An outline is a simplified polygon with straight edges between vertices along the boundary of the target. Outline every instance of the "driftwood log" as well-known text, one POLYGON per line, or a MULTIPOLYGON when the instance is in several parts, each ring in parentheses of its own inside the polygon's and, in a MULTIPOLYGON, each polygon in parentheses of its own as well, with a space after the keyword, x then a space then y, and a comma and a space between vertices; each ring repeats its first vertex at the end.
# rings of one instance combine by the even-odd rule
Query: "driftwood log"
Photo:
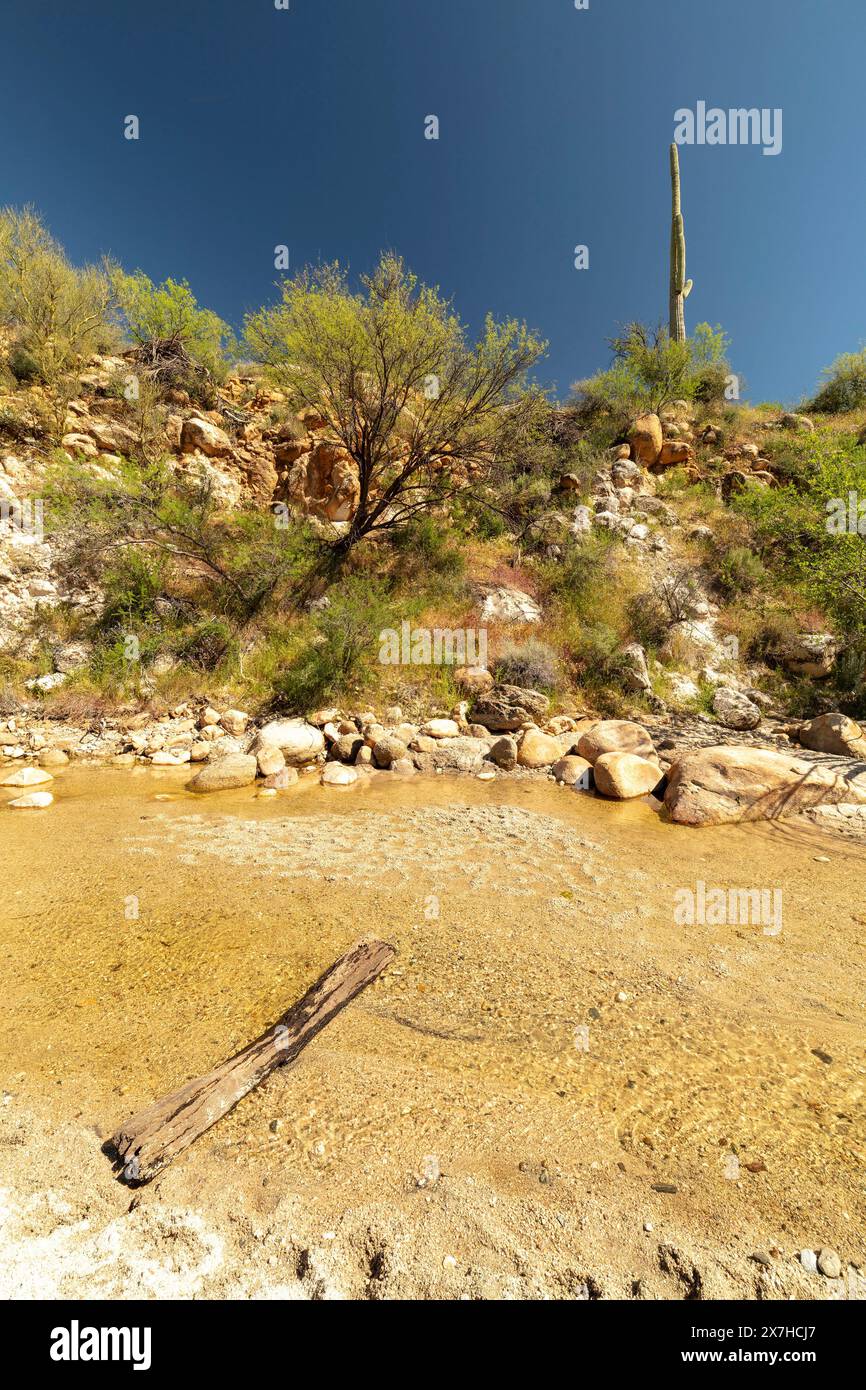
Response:
POLYGON ((105 1146, 124 1180, 133 1185, 145 1184, 239 1102, 275 1068, 292 1063, 305 1046, 390 963, 396 953, 392 946, 376 940, 359 942, 323 974, 310 989, 279 1021, 230 1059, 206 1075, 188 1081, 176 1091, 128 1119, 105 1146))

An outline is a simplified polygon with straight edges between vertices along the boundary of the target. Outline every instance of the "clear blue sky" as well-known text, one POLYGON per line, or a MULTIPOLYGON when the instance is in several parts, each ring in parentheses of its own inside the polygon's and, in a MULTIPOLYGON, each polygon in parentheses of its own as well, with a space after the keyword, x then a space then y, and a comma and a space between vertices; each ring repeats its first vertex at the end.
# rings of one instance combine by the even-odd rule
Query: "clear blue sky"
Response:
POLYGON ((696 106, 783 108, 783 152, 768 158, 757 147, 684 147, 681 158, 689 275, 695 280, 686 321, 721 323, 732 339, 732 362, 754 399, 798 399, 835 355, 866 342, 866 118, 863 111, 866 0, 593 0, 583 13, 569 0, 291 0, 288 13, 255 0, 3 0, 3 80, 0 84, 0 203, 35 203, 75 261, 111 251, 127 268, 188 279, 200 300, 234 323, 274 295, 273 247, 287 243, 293 264, 337 258, 357 273, 370 267, 381 247, 397 248, 423 279, 439 284, 474 328, 486 312, 524 317, 551 342, 540 376, 560 391, 608 361, 607 339, 626 320, 666 317, 669 219, 668 149, 677 108, 696 106), (122 138, 127 114, 141 118, 138 143, 122 138), (590 270, 573 269, 573 247, 590 247, 590 270), (439 142, 424 140, 424 117, 439 116, 439 142))

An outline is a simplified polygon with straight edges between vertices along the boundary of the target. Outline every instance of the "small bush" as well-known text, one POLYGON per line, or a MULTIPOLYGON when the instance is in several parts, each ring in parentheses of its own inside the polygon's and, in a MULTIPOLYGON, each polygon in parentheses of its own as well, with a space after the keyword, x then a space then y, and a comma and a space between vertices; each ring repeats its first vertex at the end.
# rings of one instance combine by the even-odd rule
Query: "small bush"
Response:
POLYGON ((525 688, 551 691, 556 688, 559 676, 559 664, 556 652, 547 644, 537 639, 529 639, 522 643, 507 645, 498 656, 493 667, 493 673, 497 682, 525 688))
POLYGON ((383 629, 399 627, 399 620, 381 584, 362 575, 354 575, 331 588, 328 606, 320 611, 299 636, 303 644, 275 683, 278 700, 294 712, 305 712, 326 701, 358 693, 371 684, 378 668, 379 634, 383 629))
POLYGON ((737 546, 727 551, 720 563, 717 579, 722 592, 728 597, 734 597, 751 592, 766 580, 766 572, 760 557, 747 547, 737 546))
POLYGON ((829 413, 841 413, 860 409, 866 405, 866 347, 855 353, 841 354, 823 374, 824 380, 810 406, 812 410, 829 413))

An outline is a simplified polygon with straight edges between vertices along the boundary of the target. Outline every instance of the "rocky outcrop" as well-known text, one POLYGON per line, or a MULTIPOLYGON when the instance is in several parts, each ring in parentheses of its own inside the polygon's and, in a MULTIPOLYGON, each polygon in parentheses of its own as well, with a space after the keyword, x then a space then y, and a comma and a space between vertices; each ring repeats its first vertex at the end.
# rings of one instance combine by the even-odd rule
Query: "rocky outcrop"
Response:
POLYGON ((847 802, 866 804, 866 783, 784 753, 767 749, 730 746, 716 746, 688 753, 675 761, 669 769, 665 805, 674 822, 696 826, 791 816, 819 805, 834 805, 847 802))

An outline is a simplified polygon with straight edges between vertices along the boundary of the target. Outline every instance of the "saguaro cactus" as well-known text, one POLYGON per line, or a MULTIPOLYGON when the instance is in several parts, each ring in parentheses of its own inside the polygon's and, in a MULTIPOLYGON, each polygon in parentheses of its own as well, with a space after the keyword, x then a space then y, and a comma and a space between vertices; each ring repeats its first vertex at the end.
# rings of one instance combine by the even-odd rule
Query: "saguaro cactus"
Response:
POLYGON ((685 279, 686 261, 684 226, 681 210, 679 162, 677 145, 673 142, 670 147, 670 163, 672 194, 672 213, 670 255, 670 313, 669 332, 672 341, 685 341, 686 335, 684 312, 684 301, 690 292, 693 281, 685 279))

